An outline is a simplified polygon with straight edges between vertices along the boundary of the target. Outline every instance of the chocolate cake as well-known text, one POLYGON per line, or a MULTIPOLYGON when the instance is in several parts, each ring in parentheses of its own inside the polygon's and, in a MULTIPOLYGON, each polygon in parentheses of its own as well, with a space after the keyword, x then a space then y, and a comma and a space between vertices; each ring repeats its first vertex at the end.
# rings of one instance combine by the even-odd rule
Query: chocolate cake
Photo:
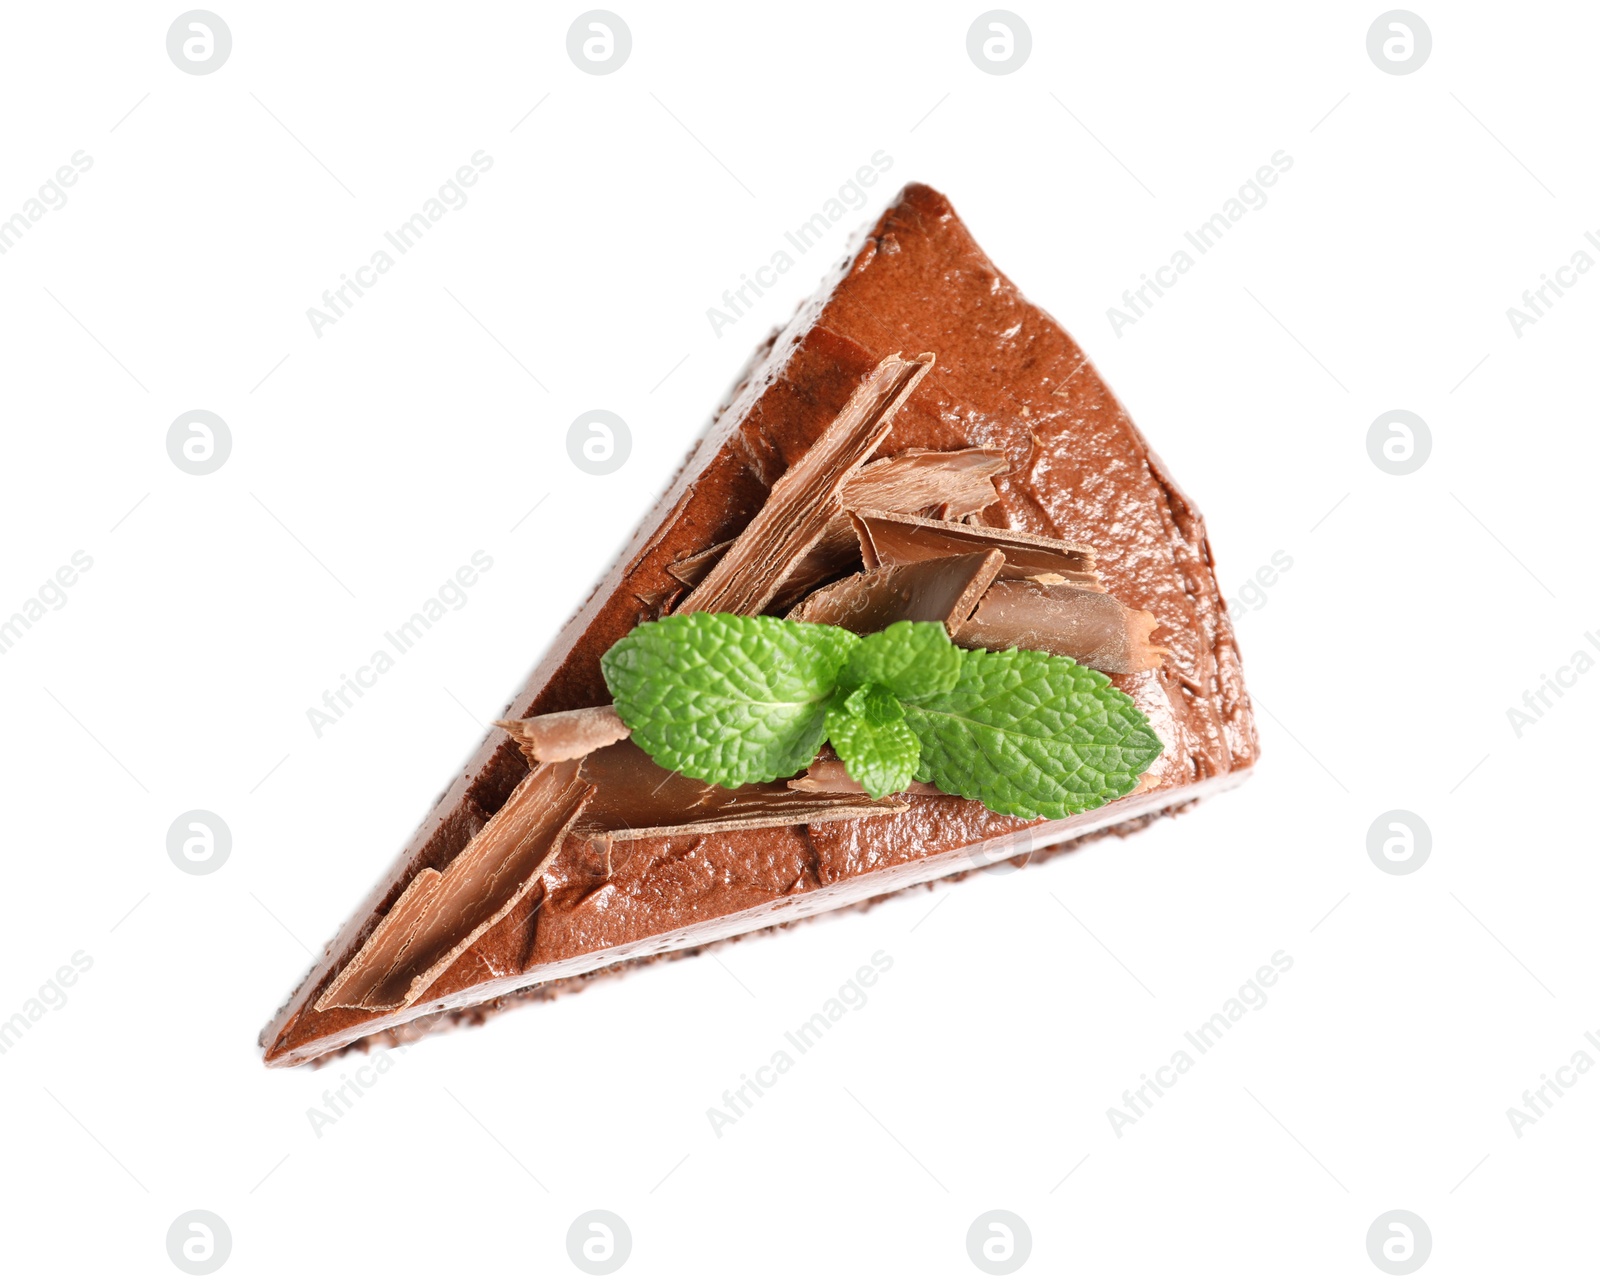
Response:
POLYGON ((369 1040, 408 1040, 435 1016, 472 1017, 615 968, 839 908, 1004 859, 1120 830, 1238 782, 1259 751, 1232 630, 1217 585, 1202 521, 1072 339, 991 264, 941 193, 909 185, 786 328, 763 347, 664 498, 507 708, 506 732, 491 735, 436 804, 423 827, 261 1035, 268 1065, 302 1064, 369 1040), (641 623, 700 612, 759 615, 865 635, 898 621, 938 622, 963 649, 1021 648, 1076 660, 1135 707, 1161 744, 1133 791, 1085 811, 1014 817, 925 781, 874 799, 826 749, 796 777, 728 787, 665 768, 616 712, 600 660, 641 623))

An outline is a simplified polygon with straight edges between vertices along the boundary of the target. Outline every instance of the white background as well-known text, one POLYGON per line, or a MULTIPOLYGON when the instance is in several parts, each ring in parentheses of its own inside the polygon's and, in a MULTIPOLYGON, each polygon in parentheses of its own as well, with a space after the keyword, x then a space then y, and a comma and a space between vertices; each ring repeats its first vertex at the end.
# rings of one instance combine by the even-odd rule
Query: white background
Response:
POLYGON ((1593 586, 1594 358, 1600 275, 1592 272, 1518 339, 1505 312, 1600 229, 1592 6, 1426 6, 1434 52, 1418 73, 1385 75, 1365 52, 1378 4, 1025 6, 1034 52, 1015 75, 982 74, 965 52, 978 4, 626 7, 634 49, 615 75, 582 74, 565 51, 578 6, 217 3, 234 43, 219 72, 184 75, 164 48, 178 5, 13 6, 0 52, 0 219, 19 209, 80 148, 94 164, 0 261, 4 445, 0 616, 16 611, 78 549, 94 566, 0 661, 6 849, 0 1017, 22 1007, 79 950, 94 964, 5 1054, 4 1253, 8 1281, 175 1282, 165 1231, 181 1211, 215 1211, 233 1232, 226 1281, 584 1281, 564 1250, 574 1216, 601 1207, 627 1221, 637 1282, 983 1281, 964 1245, 979 1212, 1011 1210, 1033 1231, 1022 1281, 1382 1282, 1364 1247, 1374 1217, 1402 1207, 1432 1228, 1431 1280, 1495 1284, 1591 1273, 1599 1069, 1517 1136, 1506 1113, 1600 1029, 1593 942, 1592 671, 1519 738, 1505 713, 1600 630, 1593 586), (944 189, 997 264, 1077 336, 1205 515, 1230 599, 1279 551, 1294 564, 1238 622, 1264 753, 1253 780, 1189 815, 1033 870, 974 878, 653 970, 410 1048, 320 1137, 307 1114, 370 1057, 309 1071, 263 1071, 255 1034, 395 852, 664 485, 746 357, 901 185, 917 178, 944 189), (305 714, 478 549, 495 561, 469 598, 319 739, 305 714), (869 199, 720 339, 705 314, 881 148, 894 162, 869 199), (847 1019, 719 1140, 706 1113, 878 949, 895 964, 847 1019), (1145 318, 1116 338, 1105 312, 1281 148, 1293 169, 1145 318), (320 339, 305 314, 481 148, 494 164, 456 209, 320 339), (1106 1114, 1279 949, 1295 963, 1255 1010, 1119 1139, 1106 1114), (619 473, 587 477, 565 455, 567 425, 594 406, 621 414, 635 443, 619 473), (168 861, 167 826, 197 807, 227 819, 234 849, 221 871, 197 878, 168 861), (234 437, 224 468, 195 478, 168 461, 167 426, 193 407, 220 414, 234 437), (1367 427, 1391 407, 1423 416, 1434 446, 1422 470, 1395 478, 1367 458, 1367 427), (1427 820, 1433 852, 1415 875, 1378 871, 1366 829, 1395 807, 1427 820))

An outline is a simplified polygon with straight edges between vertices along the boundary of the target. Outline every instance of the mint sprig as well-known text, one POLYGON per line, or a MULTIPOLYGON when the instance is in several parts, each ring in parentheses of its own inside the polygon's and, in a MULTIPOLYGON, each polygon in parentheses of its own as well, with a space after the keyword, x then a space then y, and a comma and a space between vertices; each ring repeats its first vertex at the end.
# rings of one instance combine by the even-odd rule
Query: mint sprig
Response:
POLYGON ((1000 653, 957 648, 939 623, 900 622, 864 639, 836 627, 771 618, 695 613, 639 625, 605 654, 601 666, 619 713, 638 745, 662 767, 729 788, 789 776, 807 767, 827 739, 854 778, 875 798, 904 789, 914 777, 1000 812, 1024 818, 1061 818, 1125 796, 1163 749, 1145 717, 1106 677, 1067 658, 1014 648, 1000 653))

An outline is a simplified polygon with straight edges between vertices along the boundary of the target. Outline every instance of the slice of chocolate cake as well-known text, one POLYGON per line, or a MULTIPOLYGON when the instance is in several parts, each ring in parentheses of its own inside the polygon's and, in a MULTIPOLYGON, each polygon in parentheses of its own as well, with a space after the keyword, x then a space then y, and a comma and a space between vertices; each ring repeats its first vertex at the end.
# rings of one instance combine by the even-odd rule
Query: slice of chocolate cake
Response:
MULTIPOLYGON (((658 507, 507 708, 506 734, 491 735, 440 799, 416 836, 261 1036, 268 1065, 300 1064, 370 1040, 409 1040, 438 1017, 473 1017, 612 967, 787 922, 1168 812, 1240 779, 1258 755, 1255 727, 1201 520, 1072 339, 996 270, 939 192, 910 185, 816 295, 760 353, 658 507), (972 667, 1031 657, 1100 713, 1075 729, 1051 715, 1039 764, 1002 804, 932 752, 939 711, 905 698, 918 779, 873 796, 846 747, 822 748, 827 677, 783 708, 794 715, 782 729, 761 728, 797 760, 764 759, 766 781, 679 767, 619 689, 621 641, 665 637, 656 621, 727 623, 767 619, 754 635, 813 640, 837 673, 859 637, 911 620, 972 667)), ((793 664, 757 680, 804 685, 793 664)))

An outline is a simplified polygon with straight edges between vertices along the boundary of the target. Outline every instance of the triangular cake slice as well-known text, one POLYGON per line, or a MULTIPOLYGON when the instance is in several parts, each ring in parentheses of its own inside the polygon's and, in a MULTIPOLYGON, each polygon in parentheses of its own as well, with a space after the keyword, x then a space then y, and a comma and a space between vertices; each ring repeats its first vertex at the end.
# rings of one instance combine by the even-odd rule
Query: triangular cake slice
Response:
POLYGON ((472 1019, 611 968, 810 916, 989 863, 1134 825, 1239 781, 1258 755, 1256 731, 1201 519, 1073 340, 993 266, 941 193, 911 184, 784 330, 765 345, 655 511, 506 709, 515 736, 494 732, 444 793, 415 837, 261 1035, 267 1064, 298 1065, 371 1040, 409 1040, 441 1020, 472 1019), (640 622, 699 608, 829 622, 864 633, 898 617, 940 621, 963 646, 1076 652, 1137 704, 1164 747, 1134 793, 1059 820, 1024 821, 918 783, 902 794, 870 800, 826 752, 801 778, 727 790, 658 769, 617 722, 599 659, 640 622))

